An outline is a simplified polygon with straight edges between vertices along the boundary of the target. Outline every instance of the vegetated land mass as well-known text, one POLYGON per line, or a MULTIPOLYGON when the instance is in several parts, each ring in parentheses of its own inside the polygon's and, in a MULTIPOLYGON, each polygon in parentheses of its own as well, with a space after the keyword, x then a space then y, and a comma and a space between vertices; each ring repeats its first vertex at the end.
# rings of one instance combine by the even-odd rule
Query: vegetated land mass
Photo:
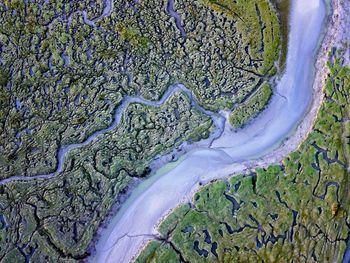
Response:
POLYGON ((284 70, 286 66, 286 61, 288 48, 289 22, 289 17, 291 4, 290 0, 272 0, 272 1, 275 5, 278 11, 280 24, 281 42, 281 52, 280 61, 279 66, 280 64, 280 70, 284 70))
POLYGON ((252 118, 256 116, 261 110, 263 110, 269 101, 272 95, 272 90, 269 84, 265 83, 263 86, 246 101, 245 101, 233 110, 230 115, 229 120, 232 126, 237 128, 241 127, 245 124, 252 118))
POLYGON ((226 181, 217 181, 205 187, 195 194, 192 203, 183 205, 176 209, 159 227, 161 235, 159 240, 151 242, 138 258, 136 262, 289 262, 342 262, 349 237, 348 227, 350 206, 349 176, 350 158, 350 108, 350 68, 343 66, 342 54, 345 50, 339 49, 336 57, 331 57, 329 65, 331 72, 325 87, 325 96, 312 131, 300 148, 283 161, 283 165, 273 165, 265 169, 257 169, 255 173, 232 177, 226 181))
POLYGON ((89 18, 95 18, 102 8, 103 3, 93 3, 88 1, 47 3, 43 1, 28 2, 16 1, 6 1, 0 5, 1 11, 0 39, 2 44, 1 53, 1 105, 0 109, 1 137, 0 177, 5 178, 18 175, 28 176, 53 172, 57 165, 57 150, 63 145, 81 142, 94 132, 110 125, 115 109, 126 95, 143 97, 147 99, 158 100, 171 84, 180 82, 193 91, 201 105, 210 110, 229 109, 246 98, 263 85, 264 80, 275 73, 274 61, 279 57, 280 31, 276 12, 267 0, 253 0, 241 2, 209 1, 175 1, 173 8, 178 12, 185 35, 181 34, 173 16, 167 12, 167 3, 148 0, 135 4, 131 1, 114 1, 114 7, 111 14, 95 22, 96 27, 89 25, 81 12, 86 11, 89 18))
POLYGON ((27 257, 32 262, 57 262, 61 260, 78 260, 87 256, 86 250, 98 226, 115 202, 120 202, 117 198, 119 193, 124 193, 133 177, 142 177, 147 169, 150 160, 168 148, 174 148, 183 140, 197 139, 203 137, 212 123, 210 119, 194 110, 189 99, 186 95, 179 93, 171 97, 169 101, 159 108, 135 104, 130 105, 125 112, 121 123, 117 129, 104 135, 93 144, 74 151, 69 155, 63 172, 59 176, 47 180, 22 182, 12 182, 0 187, 1 220, 0 231, 1 257, 4 262, 22 262, 27 257))
MULTIPOLYGON (((275 10, 267 0, 256 0, 231 2, 219 1, 174 1, 173 7, 171 1, 113 1, 114 6, 109 14, 107 1, 36 1, 4 0, 0 6, 0 179, 16 176, 32 176, 53 173, 57 168, 57 154, 61 146, 82 142, 95 132, 111 125, 115 111, 127 96, 140 96, 150 100, 159 100, 172 83, 182 83, 192 90, 201 105, 209 110, 229 109, 245 100, 262 87, 264 82, 277 71, 273 62, 279 58, 280 28, 275 10)), ((98 137, 93 143, 70 152, 66 157, 62 172, 46 180, 14 181, 0 185, 0 260, 6 262, 66 262, 84 259, 89 255, 88 247, 99 226, 115 202, 118 208, 120 195, 125 193, 132 179, 148 175, 150 162, 155 156, 165 154, 187 140, 194 141, 206 138, 213 127, 212 121, 193 107, 190 99, 185 93, 175 93, 163 106, 155 107, 134 103, 127 107, 117 128, 98 137)))

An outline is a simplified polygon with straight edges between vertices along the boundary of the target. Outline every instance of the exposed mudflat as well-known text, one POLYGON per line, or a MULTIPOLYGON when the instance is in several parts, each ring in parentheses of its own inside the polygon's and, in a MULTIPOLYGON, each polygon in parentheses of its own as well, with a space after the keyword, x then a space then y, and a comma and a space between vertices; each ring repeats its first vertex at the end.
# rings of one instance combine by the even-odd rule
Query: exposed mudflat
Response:
MULTIPOLYGON (((289 39, 289 50, 286 71, 278 83, 276 94, 272 99, 270 106, 253 122, 240 131, 233 131, 227 124, 221 137, 214 141, 211 148, 194 149, 182 157, 177 162, 166 165, 153 176, 138 186, 119 212, 102 232, 96 247, 96 253, 91 262, 130 262, 146 242, 158 234, 156 228, 157 224, 175 207, 181 203, 190 200, 192 195, 202 184, 215 179, 225 178, 236 173, 240 173, 258 166, 265 166, 272 163, 280 162, 284 157, 297 148, 307 135, 311 128, 322 99, 322 89, 327 73, 325 65, 327 58, 327 50, 338 40, 336 36, 337 20, 332 22, 318 55, 319 42, 322 31, 325 27, 326 11, 325 3, 321 0, 297 0, 292 2, 291 17, 291 29, 289 39), (317 71, 315 75, 315 64, 317 71)), ((335 13, 338 6, 334 5, 335 13)))

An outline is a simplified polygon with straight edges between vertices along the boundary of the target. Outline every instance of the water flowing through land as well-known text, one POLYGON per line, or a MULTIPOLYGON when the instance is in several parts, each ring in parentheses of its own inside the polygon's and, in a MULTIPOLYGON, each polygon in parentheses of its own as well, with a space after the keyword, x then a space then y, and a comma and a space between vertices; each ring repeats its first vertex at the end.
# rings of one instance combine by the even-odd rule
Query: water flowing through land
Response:
MULTIPOLYGON (((142 183, 136 188, 117 214, 109 222, 106 228, 101 231, 101 237, 96 246, 96 252, 91 260, 93 262, 129 262, 140 249, 144 243, 158 235, 156 224, 175 207, 181 203, 190 200, 193 192, 202 184, 214 179, 225 178, 232 174, 244 171, 249 163, 258 158, 262 158, 277 149, 285 139, 292 135, 309 110, 313 101, 314 63, 325 23, 326 13, 326 4, 321 0, 296 0, 292 2, 291 15, 291 28, 289 38, 289 47, 286 71, 278 83, 276 92, 268 108, 256 120, 240 131, 234 131, 226 124, 224 131, 220 137, 214 140, 210 148, 193 149, 177 161, 164 166, 154 175, 142 183)), ((311 127, 312 118, 309 123, 311 127)))
POLYGON ((167 8, 166 8, 169 15, 175 19, 175 22, 176 26, 180 32, 182 37, 184 38, 186 37, 186 33, 180 16, 176 11, 175 13, 174 6, 174 0, 168 0, 167 4, 167 8))
POLYGON ((82 142, 68 145, 63 145, 59 148, 57 156, 57 168, 53 173, 33 176, 22 176, 24 175, 15 176, 0 180, 0 186, 14 181, 25 181, 42 179, 49 179, 60 174, 63 170, 65 157, 72 151, 81 148, 90 144, 94 141, 98 140, 98 137, 116 129, 120 123, 125 110, 132 102, 154 107, 160 107, 173 95, 178 92, 185 93, 191 101, 192 107, 204 114, 211 117, 216 130, 210 134, 209 138, 205 140, 207 142, 201 142, 201 144, 210 145, 213 140, 220 137, 224 128, 225 118, 219 114, 208 111, 201 107, 196 99, 193 95, 191 90, 187 89, 183 84, 176 84, 171 86, 170 86, 159 101, 155 101, 147 100, 141 97, 134 97, 126 96, 115 112, 112 123, 106 128, 95 132, 82 142))
MULTIPOLYGON (((291 28, 289 40, 289 49, 286 72, 278 82, 275 93, 269 106, 260 116, 242 130, 234 130, 225 122, 225 118, 221 115, 207 111, 201 108, 190 90, 180 84, 173 85, 168 89, 159 101, 151 101, 138 97, 126 97, 116 111, 111 125, 107 128, 96 132, 80 143, 69 145, 64 145, 59 148, 56 171, 50 174, 31 176, 15 176, 0 181, 0 185, 15 181, 46 180, 58 175, 64 170, 64 159, 71 151, 88 145, 114 129, 120 124, 123 113, 130 103, 139 103, 160 108, 175 92, 185 92, 190 98, 194 108, 211 117, 215 125, 216 129, 205 142, 192 145, 193 149, 176 161, 165 165, 149 178, 138 185, 116 215, 108 223, 107 228, 102 230, 92 262, 129 262, 140 249, 144 243, 158 235, 156 227, 157 223, 180 203, 190 201, 193 193, 201 184, 206 183, 214 179, 226 178, 235 173, 244 171, 255 165, 256 160, 265 158, 268 154, 272 155, 285 139, 293 135, 300 122, 305 120, 305 115, 309 110, 313 101, 314 63, 321 34, 325 19, 325 3, 321 0, 293 0, 291 14, 291 28)), ((111 14, 113 7, 113 0, 106 0, 103 13, 93 20, 89 20, 85 11, 81 12, 86 24, 96 27, 95 22, 111 14)), ((174 9, 174 0, 169 0, 167 7, 168 14, 173 17, 182 37, 187 36, 181 18, 174 9)), ((293 151, 292 146, 287 152, 293 151)), ((349 251, 346 258, 350 257, 349 251)), ((298 143, 302 141, 300 136, 298 143)), ((67 65, 69 60, 65 59, 67 65)))

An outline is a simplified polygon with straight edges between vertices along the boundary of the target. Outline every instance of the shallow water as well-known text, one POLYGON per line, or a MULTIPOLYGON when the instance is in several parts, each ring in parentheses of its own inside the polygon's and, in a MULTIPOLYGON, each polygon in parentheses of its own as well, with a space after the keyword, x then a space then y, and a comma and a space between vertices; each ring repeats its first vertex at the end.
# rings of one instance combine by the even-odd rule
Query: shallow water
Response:
POLYGON ((111 12, 112 14, 113 8, 113 0, 105 0, 103 13, 98 17, 95 20, 94 18, 94 22, 101 20, 106 17, 110 16, 111 12))
POLYGON ((180 16, 174 9, 174 0, 168 0, 167 4, 167 8, 166 9, 169 15, 175 19, 175 22, 176 26, 180 32, 182 37, 184 38, 186 37, 186 33, 184 28, 183 23, 180 16))
POLYGON ((153 176, 138 186, 129 199, 101 233, 101 237, 96 246, 96 254, 90 262, 129 262, 143 244, 157 234, 155 226, 170 210, 182 202, 191 200, 191 193, 198 188, 200 182, 207 182, 213 179, 224 178, 244 168, 240 162, 260 157, 278 147, 296 128, 307 112, 311 104, 315 57, 326 14, 326 8, 323 0, 296 0, 292 2, 291 15, 291 29, 289 39, 289 51, 287 59, 287 68, 277 87, 277 91, 268 108, 252 123, 242 130, 232 131, 227 124, 223 135, 214 142, 211 148, 192 150, 174 163, 166 165, 153 176))

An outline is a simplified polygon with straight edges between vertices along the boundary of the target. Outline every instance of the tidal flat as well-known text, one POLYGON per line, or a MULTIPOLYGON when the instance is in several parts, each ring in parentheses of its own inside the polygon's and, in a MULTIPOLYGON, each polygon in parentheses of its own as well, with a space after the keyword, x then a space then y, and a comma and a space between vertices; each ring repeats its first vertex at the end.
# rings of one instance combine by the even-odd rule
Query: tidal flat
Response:
POLYGON ((196 193, 190 203, 180 206, 163 221, 159 227, 160 235, 146 247, 135 262, 290 262, 291 260, 299 262, 343 262, 349 236, 348 229, 350 196, 349 189, 350 145, 349 112, 350 94, 350 68, 344 66, 344 55, 350 46, 346 45, 346 50, 338 50, 336 57, 330 57, 330 73, 324 91, 325 95, 312 131, 299 148, 284 159, 282 165, 272 165, 264 169, 256 169, 254 173, 236 176, 224 181, 220 180, 206 186, 196 193))
POLYGON ((161 1, 79 1, 5 1, 0 4, 0 163, 1 243, 0 258, 5 261, 54 262, 71 262, 85 260, 92 253, 89 249, 99 227, 113 206, 119 207, 130 186, 151 173, 150 165, 153 159, 171 152, 185 142, 190 143, 211 137, 216 123, 204 111, 231 110, 261 87, 264 81, 275 75, 281 42, 278 18, 275 8, 265 0, 253 0, 245 7, 241 2, 223 7, 206 1, 161 1), (158 105, 172 86, 182 83, 190 92, 171 94, 168 100, 158 105), (122 108, 127 98, 132 98, 129 107, 122 108), (233 17, 231 9, 238 9, 233 17), (121 118, 116 125, 116 115, 121 118), (198 110, 196 103, 204 110, 198 110), (118 116, 118 109, 124 109, 118 116))

